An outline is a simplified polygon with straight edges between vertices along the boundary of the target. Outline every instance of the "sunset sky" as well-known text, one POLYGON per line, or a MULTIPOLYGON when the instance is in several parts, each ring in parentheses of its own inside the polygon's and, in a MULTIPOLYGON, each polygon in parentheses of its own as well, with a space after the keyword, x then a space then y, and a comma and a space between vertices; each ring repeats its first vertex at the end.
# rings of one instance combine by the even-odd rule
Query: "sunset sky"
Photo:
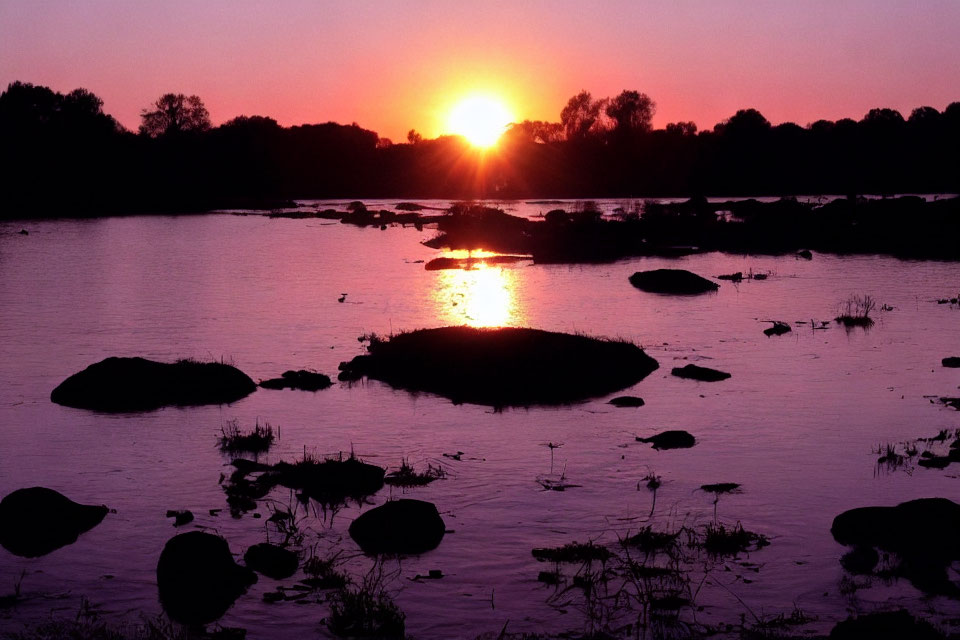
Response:
POLYGON ((464 95, 477 93, 499 96, 517 119, 557 120, 567 99, 583 88, 602 98, 628 88, 645 92, 658 103, 654 126, 689 119, 706 129, 743 107, 756 107, 773 122, 860 117, 871 107, 888 106, 904 112, 923 104, 941 109, 960 98, 960 2, 871 0, 739 1, 480 1, 468 6, 447 0, 297 1, 280 2, 92 0, 84 1, 0 0, 0 85, 19 79, 64 91, 83 86, 105 99, 104 109, 135 130, 141 110, 166 91, 195 93, 205 101, 215 125, 238 115, 269 115, 284 125, 333 121, 358 124, 400 142, 413 127, 429 138, 442 133, 450 110, 464 95))

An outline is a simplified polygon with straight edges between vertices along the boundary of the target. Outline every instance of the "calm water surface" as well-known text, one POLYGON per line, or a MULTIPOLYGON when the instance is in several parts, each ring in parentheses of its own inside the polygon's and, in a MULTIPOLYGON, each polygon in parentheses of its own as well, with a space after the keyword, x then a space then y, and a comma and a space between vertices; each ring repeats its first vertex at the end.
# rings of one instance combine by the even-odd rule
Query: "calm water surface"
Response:
MULTIPOLYGON (((960 615, 960 604, 943 598, 925 598, 906 583, 873 586, 848 596, 839 593, 841 548, 828 533, 832 518, 847 508, 933 496, 960 499, 956 469, 878 473, 875 446, 960 427, 960 414, 932 403, 928 396, 957 395, 960 370, 943 369, 940 358, 960 354, 960 309, 934 302, 960 290, 960 265, 869 256, 768 257, 707 254, 676 260, 648 258, 585 266, 530 265, 427 272, 421 262, 440 254, 419 244, 436 231, 360 229, 330 221, 212 215, 0 223, 0 495, 33 484, 51 487, 82 503, 106 504, 117 511, 74 544, 37 559, 22 559, 0 549, 0 595, 6 594, 23 571, 24 604, 0 614, 0 630, 17 630, 26 621, 75 613, 84 595, 111 620, 158 613, 155 562, 174 530, 165 510, 187 508, 198 516, 193 525, 222 533, 236 554, 267 537, 268 504, 261 505, 262 519, 207 515, 226 504, 218 479, 230 469, 216 446, 221 424, 236 417, 247 428, 258 418, 280 427, 280 439, 266 461, 353 450, 367 462, 394 468, 406 457, 417 467, 439 463, 449 477, 406 493, 436 503, 451 531, 434 552, 385 565, 389 589, 406 615, 408 633, 419 638, 470 638, 487 631, 558 631, 584 628, 578 607, 550 607, 553 588, 540 584, 530 548, 590 540, 610 542, 650 521, 651 494, 637 482, 651 471, 664 477, 652 522, 660 526, 701 525, 713 519, 712 498, 697 489, 703 483, 739 482, 744 492, 721 498, 718 516, 769 536, 773 544, 744 558, 759 565, 758 573, 730 560, 714 569, 698 596, 700 623, 739 622, 740 615, 789 613, 796 605, 819 618, 811 629, 826 630, 849 612, 899 604, 939 620, 960 615), (340 384, 320 393, 260 390, 233 405, 108 415, 53 405, 48 394, 63 378, 109 355, 137 355, 163 360, 187 357, 230 361, 257 380, 304 366, 335 375, 338 363, 361 353, 360 335, 453 324, 512 325, 626 338, 644 346, 662 367, 628 391, 647 400, 640 409, 613 409, 604 398, 568 407, 502 411, 393 390, 379 383, 340 384), (684 298, 641 293, 626 281, 637 270, 670 266, 710 276, 737 271, 770 273, 767 281, 723 282, 718 294, 684 298), (894 310, 880 312, 871 331, 811 330, 808 323, 781 337, 766 338, 764 320, 829 320, 849 294, 870 294, 894 310), (694 449, 657 452, 633 439, 667 428, 687 429, 699 439, 694 449), (692 361, 730 371, 731 380, 707 384, 670 377, 669 369, 692 361), (563 492, 544 492, 536 478, 551 471, 548 442, 560 443, 553 466, 578 486, 563 492), (442 580, 409 580, 432 569, 443 570, 442 580), (441 455, 461 451, 460 462, 441 455)), ((252 639, 301 633, 326 635, 326 605, 264 604, 262 594, 281 584, 263 576, 220 622, 247 628, 252 639)), ((304 519, 308 543, 323 552, 342 547, 349 572, 360 577, 372 566, 345 533, 359 509, 354 505, 333 516, 304 519)), ((514 212, 534 216, 550 206, 514 204, 514 212)), ((387 487, 370 501, 379 505, 392 495, 387 487)), ((284 504, 290 499, 283 489, 272 496, 284 504)))

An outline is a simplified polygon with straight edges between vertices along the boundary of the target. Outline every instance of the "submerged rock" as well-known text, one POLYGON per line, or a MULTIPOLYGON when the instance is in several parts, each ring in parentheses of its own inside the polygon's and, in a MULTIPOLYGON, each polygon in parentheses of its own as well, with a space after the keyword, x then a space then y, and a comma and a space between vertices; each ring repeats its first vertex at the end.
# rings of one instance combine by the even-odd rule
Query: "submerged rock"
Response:
POLYGON ((284 579, 293 575, 299 567, 299 559, 296 553, 287 549, 267 543, 260 543, 249 547, 244 555, 244 563, 251 569, 273 579, 284 579))
POLYGON ((188 510, 169 510, 165 513, 167 518, 174 518, 174 526, 177 527, 188 524, 194 520, 194 514, 188 510))
POLYGON ((620 396, 609 401, 609 404, 619 408, 638 407, 642 407, 645 403, 642 398, 633 396, 620 396))
POLYGON ((434 549, 440 544, 445 532, 445 525, 436 508, 432 503, 410 499, 402 499, 388 502, 362 514, 350 524, 349 534, 366 554, 419 554, 434 549))
POLYGON ((575 541, 559 547, 547 548, 532 548, 532 555, 539 561, 561 562, 572 563, 589 562, 595 560, 604 562, 612 556, 611 551, 607 548, 592 542, 581 543, 575 541))
POLYGON ((696 443, 695 438, 688 432, 681 430, 668 430, 646 438, 636 437, 637 442, 652 443, 654 449, 661 450, 693 447, 696 443))
POLYGON ((162 363, 140 358, 111 357, 92 365, 68 378, 52 391, 51 401, 65 406, 103 411, 143 411, 170 405, 195 405, 229 403, 247 396, 256 389, 255 383, 244 373, 232 366, 215 362, 198 362, 190 360, 181 360, 174 363, 162 363))
POLYGON ((696 274, 685 270, 665 269, 658 269, 649 271, 635 272, 629 279, 630 283, 637 288, 647 292, 667 294, 689 295, 705 293, 718 290, 719 285, 696 274))
POLYGON ((741 282, 744 278, 742 271, 729 274, 725 274, 717 276, 716 275, 717 279, 726 280, 734 282, 741 282))
POLYGON ((283 389, 293 389, 309 391, 316 391, 326 389, 332 385, 332 381, 328 376, 324 374, 306 370, 288 370, 282 374, 280 378, 275 378, 261 381, 259 386, 263 388, 276 390, 283 389))
POLYGON ((171 619, 184 624, 206 624, 220 618, 241 594, 258 579, 251 569, 236 564, 224 538, 203 532, 194 531, 175 536, 167 542, 160 556, 157 567, 157 581, 161 604, 171 619))
POLYGON ((41 486, 15 490, 0 501, 0 545, 15 555, 26 557, 38 557, 75 542, 79 535, 91 529, 100 523, 108 512, 108 507, 78 504, 56 491, 41 486))
POLYGON ((834 518, 831 532, 836 541, 845 545, 874 548, 895 554, 900 558, 899 570, 920 590, 932 593, 960 596, 960 589, 947 578, 947 567, 955 560, 960 559, 960 505, 944 498, 926 498, 906 502, 893 507, 864 507, 847 511, 834 518))
POLYGON ((671 374, 677 377, 707 382, 724 380, 731 377, 732 374, 717 370, 692 364, 689 364, 681 368, 672 368, 671 374))
POLYGON ((633 343, 524 328, 474 328, 466 326, 419 330, 396 335, 387 340, 374 339, 368 347, 369 355, 362 355, 340 365, 342 380, 355 380, 365 376, 383 381, 395 387, 416 391, 427 391, 450 398, 456 403, 467 402, 497 406, 525 406, 537 404, 564 404, 604 395, 633 385, 659 367, 658 363, 633 343))
POLYGON ((789 324, 781 321, 772 321, 773 323, 771 327, 764 329, 763 333, 769 337, 775 335, 781 335, 792 331, 792 330, 789 324))
POLYGON ((425 264, 425 270, 430 271, 452 269, 471 269, 478 265, 486 265, 509 264, 532 259, 529 255, 505 255, 493 255, 479 258, 475 257, 461 258, 440 257, 432 259, 425 264))
POLYGON ((960 357, 947 357, 942 359, 942 366, 950 368, 960 368, 960 357))

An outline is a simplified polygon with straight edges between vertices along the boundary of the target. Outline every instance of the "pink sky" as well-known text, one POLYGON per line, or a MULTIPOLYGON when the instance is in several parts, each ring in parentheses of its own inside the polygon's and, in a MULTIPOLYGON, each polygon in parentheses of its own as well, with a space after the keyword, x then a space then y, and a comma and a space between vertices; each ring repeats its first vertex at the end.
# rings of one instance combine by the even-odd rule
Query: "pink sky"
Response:
POLYGON ((164 92, 196 93, 204 100, 215 124, 239 115, 269 115, 285 125, 330 121, 353 122, 399 141, 414 127, 428 137, 441 134, 450 106, 465 94, 477 91, 501 96, 518 119, 557 120, 567 98, 584 88, 601 98, 629 88, 645 92, 659 104, 655 125, 688 119, 707 129, 745 106, 757 108, 773 122, 860 117, 873 106, 893 107, 907 115, 915 106, 928 105, 941 109, 960 97, 960 1, 806 0, 801 2, 712 0, 569 2, 561 0, 459 3, 447 0, 382 0, 254 2, 243 0, 207 0, 203 2, 127 0, 0 0, 0 86, 18 79, 64 91, 83 86, 105 99, 104 109, 135 130, 140 111, 164 92))

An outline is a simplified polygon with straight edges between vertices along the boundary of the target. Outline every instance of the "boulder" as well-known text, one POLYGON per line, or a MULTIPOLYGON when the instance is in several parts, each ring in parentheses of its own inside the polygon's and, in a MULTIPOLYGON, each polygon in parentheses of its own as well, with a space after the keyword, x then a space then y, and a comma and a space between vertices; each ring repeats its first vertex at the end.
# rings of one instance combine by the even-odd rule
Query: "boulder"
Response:
POLYGON ((491 405, 496 407, 564 404, 604 395, 633 385, 658 368, 659 364, 639 347, 628 342, 524 328, 473 328, 464 326, 420 330, 394 335, 388 340, 372 340, 367 353, 341 364, 340 380, 356 380, 365 376, 411 391, 428 391, 461 402, 491 405))
POLYGON ((15 555, 26 557, 39 557, 76 541, 79 535, 91 529, 100 523, 108 512, 108 507, 78 504, 56 491, 41 486, 16 490, 4 497, 0 504, 0 545, 15 555))
POLYGON ((167 542, 160 556, 157 567, 157 581, 161 604, 171 619, 183 624, 196 625, 206 624, 220 618, 246 589, 257 580, 256 575, 251 569, 236 564, 225 540, 219 536, 199 531, 193 531, 175 536, 167 542))
POLYGON ((181 360, 174 363, 162 363, 140 358, 111 357, 92 365, 68 378, 52 391, 51 401, 65 406, 102 411, 143 411, 171 405, 196 405, 229 403, 247 396, 256 389, 255 383, 244 373, 232 366, 215 362, 198 362, 190 360, 181 360))
POLYGON ((701 367, 693 364, 689 364, 681 368, 673 368, 671 372, 676 377, 708 382, 715 381, 721 381, 731 377, 730 373, 725 372, 705 367, 701 367))
POLYGON ((635 287, 645 292, 664 294, 691 295, 717 291, 719 285, 696 274, 685 270, 671 269, 658 269, 656 270, 636 272, 629 279, 630 283, 635 287))
POLYGON ((440 544, 445 532, 445 525, 436 508, 432 503, 410 499, 401 499, 388 502, 362 514, 352 522, 349 528, 350 535, 366 554, 418 554, 434 549, 440 544))
POLYGON ((874 548, 897 555, 900 561, 899 569, 918 589, 930 593, 960 596, 960 589, 948 579, 946 569, 954 560, 960 560, 960 505, 944 498, 925 498, 902 503, 894 507, 863 507, 850 510, 836 516, 830 531, 837 542, 849 546, 874 548))
POLYGON ((332 381, 328 376, 324 374, 306 370, 288 370, 282 374, 280 378, 275 378, 261 381, 259 386, 263 388, 276 390, 283 389, 293 389, 309 391, 316 391, 326 389, 332 385, 332 381))
POLYGON ((942 366, 950 368, 960 368, 960 357, 955 356, 953 357, 947 357, 942 359, 942 366))
POLYGON ((299 567, 299 559, 296 553, 287 549, 267 543, 260 543, 249 547, 244 555, 244 563, 251 569, 273 579, 284 579, 293 575, 299 567))
POLYGON ((694 446, 696 442, 694 436, 687 432, 682 430, 668 430, 646 438, 636 437, 637 442, 652 443, 654 449, 661 450, 681 448, 690 448, 694 446))

